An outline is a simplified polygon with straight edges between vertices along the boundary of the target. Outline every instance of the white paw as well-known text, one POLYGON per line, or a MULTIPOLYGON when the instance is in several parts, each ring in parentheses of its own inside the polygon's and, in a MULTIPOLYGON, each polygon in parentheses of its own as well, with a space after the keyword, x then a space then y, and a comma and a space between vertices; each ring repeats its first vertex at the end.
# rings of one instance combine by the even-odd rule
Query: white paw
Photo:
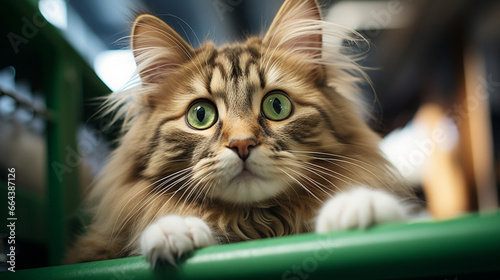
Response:
POLYGON ((180 257, 184 254, 198 248, 210 246, 217 244, 208 225, 201 219, 194 217, 182 217, 175 215, 170 215, 161 218, 149 225, 141 235, 140 244, 142 253, 154 267, 159 260, 164 260, 174 265, 176 264, 176 259, 180 257))
POLYGON ((397 198, 389 194, 379 190, 374 190, 362 187, 336 195, 326 203, 320 211, 316 223, 316 232, 323 233, 334 231, 361 228, 366 228, 379 223, 401 221, 405 220, 407 215, 405 207, 401 205, 397 198))

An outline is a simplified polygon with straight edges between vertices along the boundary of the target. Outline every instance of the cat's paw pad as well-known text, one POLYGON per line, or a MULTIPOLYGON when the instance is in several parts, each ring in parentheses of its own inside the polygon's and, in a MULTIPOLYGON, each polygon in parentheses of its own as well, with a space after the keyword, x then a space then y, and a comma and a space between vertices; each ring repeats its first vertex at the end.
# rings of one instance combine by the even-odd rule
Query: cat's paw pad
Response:
POLYGON ((174 215, 170 215, 161 218, 148 226, 142 234, 140 242, 142 253, 150 263, 154 266, 161 260, 167 261, 175 266, 176 260, 184 254, 198 248, 210 246, 217 244, 210 229, 204 221, 195 217, 182 217, 174 215))
POLYGON ((316 232, 323 233, 334 231, 361 228, 367 228, 378 223, 392 222, 405 220, 407 215, 407 210, 401 204, 396 197, 382 191, 362 187, 339 194, 327 202, 320 211, 316 223, 316 232))

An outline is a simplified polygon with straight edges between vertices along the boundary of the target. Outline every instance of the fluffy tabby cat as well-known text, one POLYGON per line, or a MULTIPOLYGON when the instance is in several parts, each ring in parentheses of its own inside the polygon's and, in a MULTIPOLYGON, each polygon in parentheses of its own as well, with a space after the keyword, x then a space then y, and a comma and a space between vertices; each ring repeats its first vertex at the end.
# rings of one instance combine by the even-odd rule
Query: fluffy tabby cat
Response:
POLYGON ((125 132, 92 191, 89 201, 93 204, 94 218, 85 235, 81 236, 68 254, 68 262, 84 262, 143 254, 153 264, 160 260, 174 263, 180 255, 198 248, 218 244, 316 231, 321 232, 353 228, 364 228, 377 223, 404 219, 407 213, 406 201, 413 195, 401 184, 378 148, 379 137, 364 123, 352 101, 343 92, 357 80, 353 75, 359 68, 330 44, 328 38, 339 34, 337 26, 321 21, 320 10, 315 0, 286 0, 263 38, 251 37, 243 43, 217 47, 210 41, 195 50, 170 27, 152 15, 141 15, 134 22, 131 42, 142 84, 131 92, 135 95, 120 93, 110 96, 110 109, 122 108, 118 111, 125 117, 125 132))

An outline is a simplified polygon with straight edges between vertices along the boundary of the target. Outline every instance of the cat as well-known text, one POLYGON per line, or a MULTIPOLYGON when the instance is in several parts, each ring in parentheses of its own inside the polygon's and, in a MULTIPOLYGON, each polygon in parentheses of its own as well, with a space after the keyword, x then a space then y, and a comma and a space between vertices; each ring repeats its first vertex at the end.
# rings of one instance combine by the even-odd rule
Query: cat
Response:
POLYGON ((324 233, 329 231, 368 227, 380 223, 406 220, 413 195, 378 149, 379 137, 364 122, 355 103, 346 92, 352 91, 361 71, 353 61, 331 45, 326 38, 342 34, 335 25, 321 20, 320 9, 316 0, 286 0, 263 37, 250 37, 245 42, 217 47, 209 41, 195 50, 169 26, 154 16, 145 14, 138 16, 133 24, 131 43, 142 84, 131 91, 111 95, 106 105, 109 111, 119 110, 115 118, 124 117, 124 132, 107 165, 100 174, 89 198, 94 217, 85 234, 79 237, 66 256, 69 263, 92 261, 139 255, 144 255, 153 266, 160 262, 176 263, 179 257, 197 248, 227 243, 310 232, 324 233))

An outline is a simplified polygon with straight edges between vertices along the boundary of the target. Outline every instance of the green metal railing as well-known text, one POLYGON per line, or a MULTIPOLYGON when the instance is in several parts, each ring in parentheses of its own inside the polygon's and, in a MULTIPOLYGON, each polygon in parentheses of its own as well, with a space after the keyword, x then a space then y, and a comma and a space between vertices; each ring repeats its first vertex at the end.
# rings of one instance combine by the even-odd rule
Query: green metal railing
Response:
POLYGON ((358 230, 320 235, 316 234, 305 234, 208 247, 196 251, 182 260, 176 268, 166 264, 153 270, 143 257, 135 257, 55 267, 26 270, 4 275, 8 279, 72 279, 221 279, 350 279, 354 280, 385 279, 425 279, 433 276, 439 279, 500 279, 500 216, 499 212, 486 215, 472 215, 449 221, 385 225, 366 230, 358 230))

